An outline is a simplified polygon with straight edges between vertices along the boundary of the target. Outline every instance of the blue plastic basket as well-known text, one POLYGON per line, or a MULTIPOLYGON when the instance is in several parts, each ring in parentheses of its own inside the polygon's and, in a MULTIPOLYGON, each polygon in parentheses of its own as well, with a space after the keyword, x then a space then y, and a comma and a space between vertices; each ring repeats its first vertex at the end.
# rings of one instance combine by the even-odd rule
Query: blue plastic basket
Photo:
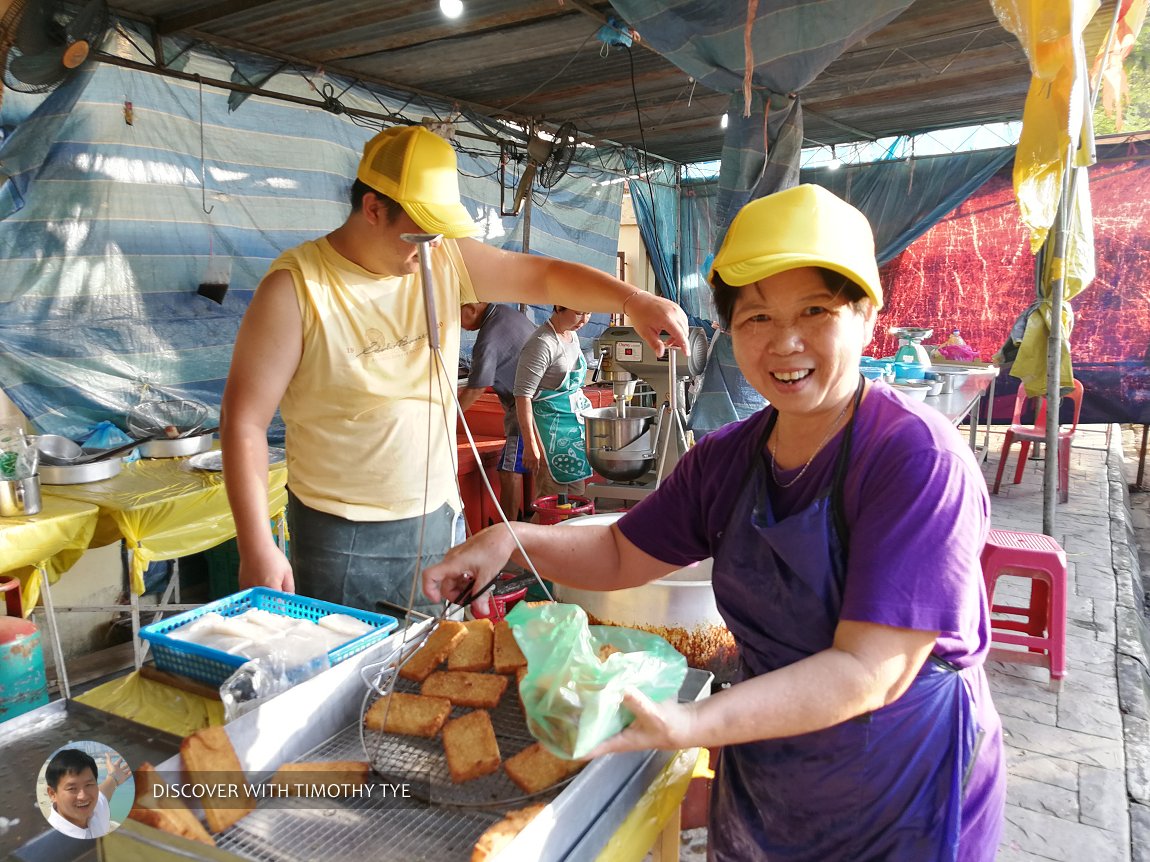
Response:
POLYGON ((156 667, 217 686, 249 659, 170 637, 169 633, 212 611, 227 617, 235 616, 254 608, 294 618, 314 621, 333 613, 346 614, 374 626, 375 630, 346 643, 328 652, 330 664, 334 665, 358 653, 387 636, 398 624, 395 618, 293 594, 258 587, 246 590, 141 628, 140 636, 151 644, 156 667))

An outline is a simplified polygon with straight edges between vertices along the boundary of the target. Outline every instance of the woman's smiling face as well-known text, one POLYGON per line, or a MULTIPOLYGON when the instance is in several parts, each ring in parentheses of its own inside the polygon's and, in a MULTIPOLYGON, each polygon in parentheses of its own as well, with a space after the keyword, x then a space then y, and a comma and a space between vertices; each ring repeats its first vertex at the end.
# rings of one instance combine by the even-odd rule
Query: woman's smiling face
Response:
POLYGON ((840 408, 843 399, 851 396, 858 383, 859 356, 873 335, 877 312, 873 303, 863 302, 860 309, 850 303, 845 295, 828 287, 823 271, 812 266, 782 272, 740 288, 732 313, 730 330, 736 360, 746 379, 781 413, 811 414, 840 408))

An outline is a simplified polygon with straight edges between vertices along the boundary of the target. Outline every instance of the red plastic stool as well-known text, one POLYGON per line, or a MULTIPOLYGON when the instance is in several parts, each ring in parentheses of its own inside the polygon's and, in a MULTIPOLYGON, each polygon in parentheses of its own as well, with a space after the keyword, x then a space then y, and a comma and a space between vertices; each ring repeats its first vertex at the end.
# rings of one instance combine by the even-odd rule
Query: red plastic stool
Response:
POLYGON ((1057 691, 1066 672, 1067 565, 1065 552, 1054 539, 1043 534, 991 529, 981 555, 981 562, 991 616, 990 624, 992 643, 1026 647, 1026 652, 1011 650, 992 650, 994 659, 1047 666, 1050 672, 1052 689, 1057 691), (995 586, 1001 577, 1029 578, 1031 582, 1029 606, 1015 606, 994 603, 995 586), (1003 614, 1024 618, 1020 620, 1001 619, 994 616, 1003 614))

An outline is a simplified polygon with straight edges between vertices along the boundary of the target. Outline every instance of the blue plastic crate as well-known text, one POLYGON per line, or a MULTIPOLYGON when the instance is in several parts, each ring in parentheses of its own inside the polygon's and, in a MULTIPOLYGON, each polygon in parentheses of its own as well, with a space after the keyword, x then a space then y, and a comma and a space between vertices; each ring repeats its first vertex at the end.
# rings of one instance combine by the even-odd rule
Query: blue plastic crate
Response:
POLYGON ((246 590, 141 628, 140 636, 151 644, 156 666, 162 670, 179 674, 217 686, 249 659, 170 637, 169 633, 212 611, 227 617, 236 616, 254 608, 294 618, 315 621, 331 613, 346 614, 374 626, 374 631, 351 640, 328 652, 330 664, 334 665, 358 653, 387 636, 398 624, 395 618, 293 594, 258 587, 246 590))

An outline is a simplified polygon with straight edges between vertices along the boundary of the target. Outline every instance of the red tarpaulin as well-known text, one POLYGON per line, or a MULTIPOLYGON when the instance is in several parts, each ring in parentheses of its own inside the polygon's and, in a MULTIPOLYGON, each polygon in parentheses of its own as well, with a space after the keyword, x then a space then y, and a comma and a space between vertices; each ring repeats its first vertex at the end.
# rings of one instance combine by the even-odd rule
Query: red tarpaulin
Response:
MULTIPOLYGON (((987 361, 1002 347, 1016 318, 1034 298, 1034 262, 1026 229, 1021 223, 1011 181, 1011 166, 1007 166, 882 270, 886 301, 871 354, 891 356, 898 345, 886 327, 900 325, 933 327, 933 343, 942 343, 953 328, 959 328, 965 341, 987 361)), ((1086 393, 1081 422, 1150 422, 1150 203, 1145 192, 1150 186, 1150 144, 1123 143, 1099 148, 1099 163, 1089 169, 1098 274, 1092 285, 1072 302, 1076 321, 1070 343, 1076 378, 1083 382, 1086 393)), ((1009 421, 1017 380, 1004 374, 995 412, 995 421, 1009 421)))

